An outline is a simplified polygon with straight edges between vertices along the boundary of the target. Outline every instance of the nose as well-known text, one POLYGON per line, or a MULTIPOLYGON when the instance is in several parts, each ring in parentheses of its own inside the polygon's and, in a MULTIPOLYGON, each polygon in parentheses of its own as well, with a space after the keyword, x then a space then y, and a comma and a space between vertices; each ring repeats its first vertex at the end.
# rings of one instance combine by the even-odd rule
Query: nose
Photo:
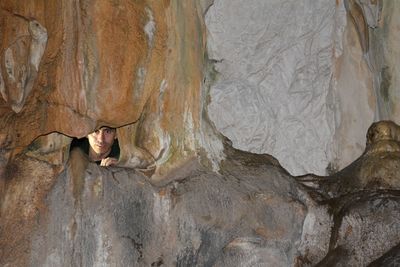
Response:
POLYGON ((102 131, 101 130, 97 137, 97 140, 100 142, 104 142, 105 138, 105 133, 102 131))

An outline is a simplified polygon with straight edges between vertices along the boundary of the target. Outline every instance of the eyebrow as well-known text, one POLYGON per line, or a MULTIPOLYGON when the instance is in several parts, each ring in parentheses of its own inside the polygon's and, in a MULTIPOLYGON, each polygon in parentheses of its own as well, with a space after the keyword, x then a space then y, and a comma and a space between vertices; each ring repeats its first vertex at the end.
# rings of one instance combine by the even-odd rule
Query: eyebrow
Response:
POLYGON ((103 126, 97 129, 98 130, 103 129, 116 130, 116 128, 105 126, 103 126))

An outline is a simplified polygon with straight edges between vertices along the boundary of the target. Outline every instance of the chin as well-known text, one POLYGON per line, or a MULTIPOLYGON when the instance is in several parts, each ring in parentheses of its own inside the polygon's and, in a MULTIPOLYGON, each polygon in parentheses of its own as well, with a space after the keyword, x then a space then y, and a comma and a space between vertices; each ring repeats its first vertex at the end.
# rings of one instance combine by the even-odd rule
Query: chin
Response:
POLYGON ((102 154, 106 152, 108 150, 102 149, 98 149, 93 151, 97 154, 102 154))

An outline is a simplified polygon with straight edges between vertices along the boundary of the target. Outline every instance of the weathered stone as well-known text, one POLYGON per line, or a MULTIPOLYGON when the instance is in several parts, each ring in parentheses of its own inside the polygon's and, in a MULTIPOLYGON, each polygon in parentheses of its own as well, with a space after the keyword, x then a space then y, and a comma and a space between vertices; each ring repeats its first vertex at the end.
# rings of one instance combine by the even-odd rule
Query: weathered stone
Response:
POLYGON ((40 135, 56 132, 73 137, 83 137, 99 126, 107 125, 115 127, 124 126, 119 130, 128 143, 122 143, 125 163, 139 154, 145 157, 133 163, 143 165, 141 161, 149 162, 155 159, 164 164, 156 170, 161 175, 185 161, 184 157, 191 157, 202 144, 198 142, 202 135, 199 122, 202 110, 201 99, 205 40, 202 14, 207 6, 206 1, 199 3, 195 2, 179 3, 175 1, 106 1, 98 2, 87 0, 78 3, 65 1, 51 2, 38 0, 34 1, 4 1, 0 4, 1 20, 1 34, 0 51, 2 59, 0 63, 2 81, 0 85, 2 96, 0 100, 0 134, 7 137, 7 142, 3 143, 3 149, 14 151, 8 157, 15 156, 40 135), (48 37, 44 45, 35 44, 35 40, 44 43, 45 32, 48 37), (181 40, 188 40, 192 45, 188 46, 181 40), (21 79, 30 84, 20 84, 21 79))
POLYGON ((299 192, 294 179, 282 174, 278 166, 270 165, 268 157, 259 158, 259 163, 251 160, 247 163, 240 160, 230 159, 223 164, 221 174, 217 174, 201 167, 196 161, 184 166, 171 175, 165 185, 152 186, 146 177, 132 170, 117 168, 104 168, 91 164, 79 175, 72 177, 73 164, 79 163, 82 159, 71 158, 68 168, 61 174, 46 200, 48 212, 39 215, 37 230, 32 235, 32 250, 30 254, 30 265, 37 266, 95 266, 105 264, 120 266, 148 266, 160 261, 166 266, 211 266, 217 263, 227 267, 236 262, 246 264, 276 262, 281 266, 291 265, 296 255, 296 242, 300 239, 302 226, 306 210, 304 205, 296 199, 299 192))
POLYGON ((297 179, 309 188, 312 197, 318 204, 312 204, 305 221, 305 226, 309 225, 311 220, 313 225, 325 225, 311 230, 304 228, 301 250, 303 257, 313 263, 319 262, 318 266, 365 266, 381 257, 380 262, 395 256, 396 250, 391 249, 399 245, 400 230, 397 226, 400 222, 399 206, 400 202, 400 178, 398 172, 400 165, 400 151, 399 126, 390 121, 383 121, 372 124, 367 134, 367 148, 363 155, 353 163, 341 171, 329 177, 304 176, 297 179), (321 251, 314 250, 319 247, 328 248, 325 257, 316 261, 321 251), (326 229, 328 225, 331 230, 328 243, 326 236, 326 229))
MULTIPOLYGON (((45 161, 21 155, 9 169, 14 173, 13 179, 9 181, 2 206, 2 222, 0 243, 2 248, 1 264, 16 266, 81 266, 113 265, 130 266, 169 265, 192 266, 238 266, 247 265, 310 266, 365 266, 383 256, 398 244, 400 216, 399 212, 400 190, 391 184, 384 183, 360 185, 360 174, 366 175, 369 166, 361 164, 369 157, 368 153, 346 169, 331 177, 292 177, 280 167, 275 159, 267 155, 258 155, 232 149, 228 144, 225 148, 226 159, 222 162, 219 174, 199 164, 198 160, 194 159, 155 183, 141 173, 131 169, 114 167, 104 168, 88 162, 79 150, 74 150, 65 169, 61 165, 52 167, 45 161), (350 173, 354 176, 344 176, 350 173)), ((390 165, 381 172, 382 178, 389 177, 394 168, 390 165)), ((389 155, 394 151, 380 152, 380 156, 389 155)), ((382 125, 393 125, 386 121, 382 125)), ((374 124, 370 131, 377 128, 374 124)))
MULTIPOLYGON (((399 178, 400 156, 399 126, 388 120, 373 124, 368 132, 366 151, 356 161, 336 174, 326 177, 311 175, 292 177, 271 155, 251 153, 234 149, 231 142, 218 133, 209 121, 207 109, 210 87, 220 83, 215 69, 224 64, 207 59, 205 17, 213 1, 152 1, 105 0, 101 1, 5 1, 0 2, 0 81, 0 266, 266 266, 364 266, 395 261, 399 250, 399 178), (101 125, 115 126, 120 140, 121 158, 120 167, 101 167, 89 162, 79 150, 68 151, 72 137, 82 137, 101 125)), ((337 1, 338 6, 319 1, 316 5, 303 1, 314 15, 316 6, 329 11, 328 21, 335 20, 337 29, 316 32, 327 45, 316 58, 325 61, 323 78, 341 73, 338 82, 355 84, 345 95, 345 107, 372 111, 363 104, 373 102, 364 91, 356 102, 349 96, 372 84, 363 55, 355 25, 345 28, 342 1, 337 1), (335 60, 341 60, 342 65, 331 68, 327 62, 326 47, 335 48, 335 60), (334 40, 340 40, 344 29, 343 46, 324 35, 337 35, 334 40), (353 73, 360 73, 360 78, 348 77, 353 73)), ((370 113, 348 113, 348 124, 342 122, 338 131, 346 139, 344 127, 350 127, 352 120, 358 116, 364 126, 370 113)), ((389 97, 396 74, 387 67, 383 86, 389 97)), ((296 9, 294 18, 305 19, 304 25, 314 25, 313 16, 301 16, 306 10, 296 9)), ((252 1, 245 9, 244 14, 254 8, 262 15, 264 9, 257 9, 262 1, 252 1)), ((315 50, 313 44, 299 42, 315 50)), ((326 91, 321 90, 322 97, 328 97, 326 91)), ((296 80, 295 88, 303 88, 296 80)), ((296 35, 295 28, 287 31, 296 35)), ((215 1, 214 8, 223 1, 215 1)), ((280 51, 279 41, 274 47, 280 51)), ((295 7, 299 2, 289 1, 295 7)))
POLYGON ((378 120, 392 120, 398 123, 398 94, 396 63, 398 58, 396 38, 398 29, 398 4, 391 1, 347 0, 339 1, 322 0, 316 1, 248 1, 244 7, 242 1, 215 0, 206 15, 206 23, 209 33, 207 46, 210 59, 215 60, 216 81, 211 87, 209 113, 218 130, 231 139, 235 147, 257 153, 267 153, 276 157, 292 175, 303 175, 307 173, 322 175, 335 172, 347 166, 365 149, 363 135, 371 123, 378 120))

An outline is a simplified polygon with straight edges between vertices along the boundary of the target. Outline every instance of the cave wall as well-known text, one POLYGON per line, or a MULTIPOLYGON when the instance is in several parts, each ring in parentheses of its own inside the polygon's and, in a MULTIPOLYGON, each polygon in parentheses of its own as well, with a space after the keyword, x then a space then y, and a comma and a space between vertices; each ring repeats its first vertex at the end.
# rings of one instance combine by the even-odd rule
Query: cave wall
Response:
MULTIPOLYGON (((203 163, 215 166, 222 158, 222 143, 204 123, 200 125, 205 94, 202 86, 204 75, 204 34, 203 13, 208 6, 207 1, 62 1, 39 1, 1 1, 0 6, 1 18, 0 105, 0 141, 1 145, 0 164, 1 242, 1 264, 10 264, 14 266, 25 266, 29 260, 33 233, 41 223, 46 223, 48 208, 47 198, 70 159, 69 146, 72 138, 85 136, 99 126, 106 125, 117 127, 121 146, 121 167, 141 167, 135 164, 150 159, 158 166, 152 176, 153 181, 161 179, 169 172, 195 156, 199 149, 205 155, 203 163)), ((84 167, 83 163, 78 163, 72 169, 71 179, 81 176, 84 167)))
POLYGON ((399 17, 396 15, 399 13, 400 7, 399 3, 395 1, 383 2, 382 15, 383 19, 380 25, 382 27, 377 29, 381 38, 376 40, 377 44, 376 46, 380 47, 383 51, 384 59, 380 73, 381 78, 380 89, 387 106, 389 116, 388 118, 398 123, 400 111, 399 103, 399 73, 397 65, 399 54, 398 48, 399 44, 398 36, 398 32, 400 21, 399 17), (382 43, 378 42, 382 39, 382 43))
POLYGON ((201 86, 203 82, 205 35, 202 17, 208 1, 177 3, 173 1, 101 1, 56 2, 38 1, 3 1, 0 6, 1 18, 1 48, 2 54, 0 84, 1 127, 0 138, 3 150, 2 169, 38 137, 55 132, 71 137, 83 137, 98 127, 106 125, 117 128, 123 142, 122 157, 126 165, 130 165, 129 159, 146 154, 147 158, 161 162, 162 167, 156 169, 160 176, 195 154, 197 149, 208 151, 219 159, 218 142, 211 148, 202 137, 205 128, 199 124, 203 105, 199 99, 206 98, 201 86), (190 45, 186 45, 186 40, 190 40, 190 45))
POLYGON ((397 122, 398 98, 396 66, 397 51, 396 47, 397 3, 376 1, 310 1, 274 2, 252 1, 242 10, 240 2, 217 0, 181 5, 188 9, 198 6, 195 16, 205 16, 205 32, 201 20, 180 22, 174 18, 182 15, 182 8, 167 1, 158 5, 144 2, 111 4, 107 1, 93 8, 91 1, 79 3, 2 2, 2 55, 0 83, 2 115, 1 143, 3 148, 2 166, 40 135, 56 132, 73 137, 82 137, 101 125, 124 126, 135 122, 135 126, 123 127, 120 134, 128 144, 123 152, 125 159, 140 154, 134 147, 145 148, 148 156, 173 167, 182 157, 178 148, 184 147, 185 156, 194 155, 197 149, 205 149, 212 160, 215 170, 222 157, 220 141, 209 141, 200 119, 203 106, 196 99, 206 99, 208 92, 199 88, 205 75, 211 85, 208 112, 217 129, 231 140, 236 148, 257 153, 267 153, 275 156, 292 175, 311 173, 325 175, 344 168, 363 152, 365 140, 364 133, 373 121, 387 119, 397 122), (120 27, 118 19, 134 26, 120 27), (192 41, 191 47, 181 42, 184 38, 192 41), (168 6, 170 15, 162 11, 168 6), (175 31, 185 37, 173 36, 175 31), (172 111, 175 116, 163 116, 172 111), (203 49, 207 43, 207 56, 203 49), (116 11, 103 13, 111 8, 116 11), (205 58, 212 61, 207 65, 205 58), (174 101, 178 98, 187 101, 174 101))
MULTIPOLYGON (((388 121, 373 125, 367 135, 368 141, 365 147, 366 125, 374 119, 389 118, 395 120, 396 104, 391 95, 396 95, 395 73, 388 75, 388 71, 395 68, 395 50, 383 50, 389 63, 378 61, 380 36, 374 39, 370 29, 395 30, 397 5, 383 5, 378 14, 388 14, 388 20, 376 19, 362 8, 376 5, 377 1, 286 1, 287 6, 274 2, 250 1, 245 8, 237 1, 187 1, 170 0, 116 1, 11 1, 5 0, 0 3, 1 21, 0 104, 0 265, 9 266, 119 266, 254 266, 271 264, 275 266, 365 266, 390 261, 399 255, 400 218, 399 209, 400 127, 388 121), (220 127, 218 120, 236 112, 216 108, 235 107, 243 115, 276 113, 274 103, 283 100, 281 117, 287 119, 286 109, 303 118, 304 129, 284 129, 274 137, 288 136, 296 149, 304 143, 313 146, 299 156, 318 155, 316 163, 299 168, 308 172, 323 172, 332 160, 332 170, 349 160, 358 155, 355 149, 340 150, 350 144, 365 153, 342 171, 328 177, 309 175, 294 177, 285 170, 293 171, 286 161, 266 154, 256 154, 238 150, 214 128, 213 123, 237 145, 237 141, 220 127), (84 136, 103 124, 117 127, 122 151, 120 166, 103 168, 90 162, 78 151, 69 151, 70 138, 84 136), (292 78, 295 97, 318 96, 304 115, 297 109, 301 106, 276 88, 277 92, 269 95, 246 79, 248 69, 257 78, 273 75, 260 83, 291 81, 278 76, 278 72, 263 73, 268 48, 282 52, 272 65, 283 73, 296 62, 292 78), (244 64, 239 58, 227 59, 224 54, 239 56, 242 44, 249 47, 244 54, 249 58, 255 50, 257 66, 244 64), (133 162, 152 161, 157 168, 151 174, 133 162), (302 137, 304 133, 324 139, 320 148, 302 137), (277 32, 286 20, 294 27, 279 32, 270 43, 270 30, 277 32), (299 31, 306 34, 292 46, 286 46, 286 41, 297 40, 299 31), (220 33, 227 33, 226 41, 216 46, 220 33), (221 29, 227 17, 233 28, 221 29), (224 90, 232 88, 241 92, 238 96, 224 90), (318 73, 317 63, 323 63, 323 73, 318 73), (310 79, 317 84, 307 92, 310 79), (312 31, 316 24, 327 31, 312 31), (240 31, 239 43, 235 38, 236 30, 240 31), (371 16, 367 26, 360 23, 371 16), (268 40, 256 41, 260 34, 268 40), (270 100, 267 104, 260 102, 263 97, 270 100), (376 91, 378 83, 385 89, 376 91), (306 46, 311 56, 303 53, 306 46), (264 21, 272 21, 266 29, 264 21), (222 103, 214 102, 219 95, 222 103), (305 129, 314 124, 315 130, 305 129), (353 129, 350 136, 343 135, 353 129)), ((387 47, 396 46, 396 41, 387 35, 387 47)))
POLYGON ((208 109, 211 118, 218 130, 231 139, 235 147, 257 153, 267 153, 275 156, 288 171, 294 175, 313 173, 322 175, 342 169, 359 156, 365 148, 365 133, 372 121, 388 119, 398 122, 398 88, 395 84, 396 76, 393 65, 398 45, 395 39, 397 35, 397 4, 392 1, 332 1, 328 0, 310 1, 249 1, 244 8, 241 1, 216 0, 206 15, 206 24, 209 35, 207 41, 208 55, 215 63, 216 81, 210 88, 211 102, 208 109))

